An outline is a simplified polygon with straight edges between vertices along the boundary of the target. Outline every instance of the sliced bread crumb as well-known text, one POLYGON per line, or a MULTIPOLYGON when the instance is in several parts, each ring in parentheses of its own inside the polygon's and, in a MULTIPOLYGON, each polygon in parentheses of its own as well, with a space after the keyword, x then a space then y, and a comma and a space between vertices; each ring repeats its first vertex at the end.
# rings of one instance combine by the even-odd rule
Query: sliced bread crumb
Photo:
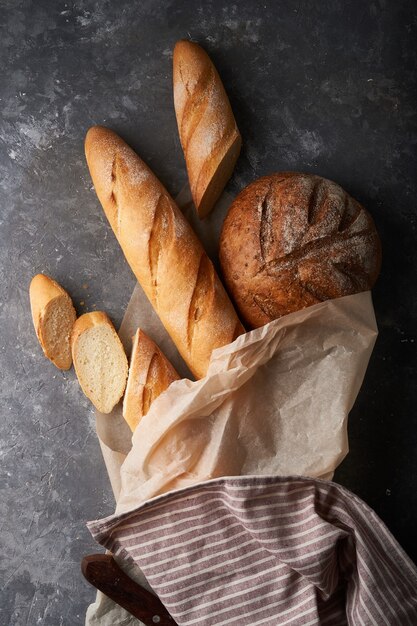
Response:
POLYGON ((101 413, 109 414, 122 396, 125 390, 128 368, 127 358, 122 344, 108 316, 102 312, 91 312, 83 315, 79 318, 74 326, 71 340, 72 356, 76 373, 81 387, 84 393, 101 413))

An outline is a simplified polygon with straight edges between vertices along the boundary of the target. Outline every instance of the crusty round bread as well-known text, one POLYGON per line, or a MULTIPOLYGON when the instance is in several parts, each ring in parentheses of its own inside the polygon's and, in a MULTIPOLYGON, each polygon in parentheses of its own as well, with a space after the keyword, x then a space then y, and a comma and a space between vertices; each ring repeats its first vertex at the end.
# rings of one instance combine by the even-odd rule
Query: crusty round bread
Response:
POLYGON ((291 172, 283 172, 264 177, 252 183, 242 191, 231 205, 223 226, 220 241, 220 261, 227 286, 244 321, 249 327, 258 327, 284 315, 325 300, 368 290, 373 286, 380 271, 381 259, 380 241, 372 219, 368 212, 336 183, 318 176, 291 172))

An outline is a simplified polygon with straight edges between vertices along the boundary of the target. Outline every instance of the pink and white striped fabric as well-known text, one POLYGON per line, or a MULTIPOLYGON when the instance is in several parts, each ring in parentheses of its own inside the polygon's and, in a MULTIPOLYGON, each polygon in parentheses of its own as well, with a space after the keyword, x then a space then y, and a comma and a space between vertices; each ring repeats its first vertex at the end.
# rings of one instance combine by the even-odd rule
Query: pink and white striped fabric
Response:
POLYGON ((111 551, 136 561, 158 596, 180 626, 206 626, 317 625, 417 625, 417 569, 375 513, 356 496, 335 483, 300 477, 233 477, 213 480, 155 498, 128 513, 89 523, 89 528, 96 540, 111 551))

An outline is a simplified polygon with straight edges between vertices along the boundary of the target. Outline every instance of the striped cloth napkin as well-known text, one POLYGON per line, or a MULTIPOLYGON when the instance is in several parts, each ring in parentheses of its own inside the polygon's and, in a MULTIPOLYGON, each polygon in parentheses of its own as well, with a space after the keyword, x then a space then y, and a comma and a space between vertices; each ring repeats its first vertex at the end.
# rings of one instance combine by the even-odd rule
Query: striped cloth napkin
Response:
POLYGON ((157 497, 129 512, 88 523, 89 529, 96 540, 117 555, 136 562, 159 597, 180 626, 201 626, 322 625, 326 626, 351 625, 417 625, 417 569, 375 513, 356 496, 337 484, 323 480, 300 477, 278 477, 252 476, 215 479, 157 497))

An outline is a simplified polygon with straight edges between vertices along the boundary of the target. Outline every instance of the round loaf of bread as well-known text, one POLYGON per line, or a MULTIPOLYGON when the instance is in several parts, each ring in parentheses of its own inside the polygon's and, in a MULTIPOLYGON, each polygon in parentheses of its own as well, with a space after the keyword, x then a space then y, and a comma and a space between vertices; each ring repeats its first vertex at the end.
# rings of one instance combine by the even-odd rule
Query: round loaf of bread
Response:
POLYGON ((244 189, 233 202, 225 219, 220 240, 220 261, 227 286, 245 323, 251 327, 258 327, 284 315, 325 300, 368 290, 374 285, 380 270, 381 260, 381 245, 374 223, 368 212, 336 183, 318 176, 292 172, 283 172, 260 178, 244 189))

